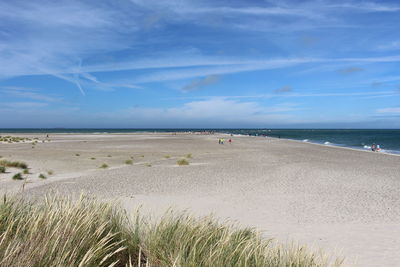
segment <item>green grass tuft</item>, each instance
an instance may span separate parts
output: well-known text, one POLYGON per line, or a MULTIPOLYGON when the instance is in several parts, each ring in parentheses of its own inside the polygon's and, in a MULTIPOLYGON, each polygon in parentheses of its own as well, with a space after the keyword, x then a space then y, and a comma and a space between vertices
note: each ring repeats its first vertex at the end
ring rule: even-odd
POLYGON ((132 165, 133 164, 133 160, 127 160, 126 159, 125 164, 132 165))
POLYGON ((109 167, 106 163, 104 163, 99 167, 105 169, 109 167))
POLYGON ((181 159, 177 161, 177 164, 180 166, 189 165, 189 161, 188 161, 185 159, 181 159))
POLYGON ((27 163, 16 161, 0 160, 0 166, 6 167, 10 167, 23 169, 27 169, 28 167, 27 163))
POLYGON ((23 174, 30 174, 28 169, 24 169, 23 172, 23 174))
POLYGON ((49 174, 47 175, 53 175, 54 173, 54 171, 50 170, 46 172, 49 174))
POLYGON ((13 175, 12 179, 15 180, 23 180, 23 177, 21 173, 16 173, 18 174, 13 175))
POLYGON ((167 159, 168 159, 172 156, 168 155, 163 156, 167 159))
POLYGON ((186 155, 186 159, 187 157, 188 159, 192 158, 192 154, 190 153, 186 155))
POLYGON ((47 177, 43 174, 39 174, 38 178, 39 177, 41 179, 46 179, 47 177))
POLYGON ((91 160, 95 160, 97 158, 93 157, 92 156, 91 160))
POLYGON ((0 166, 0 173, 5 173, 6 171, 6 167, 2 166, 0 166))

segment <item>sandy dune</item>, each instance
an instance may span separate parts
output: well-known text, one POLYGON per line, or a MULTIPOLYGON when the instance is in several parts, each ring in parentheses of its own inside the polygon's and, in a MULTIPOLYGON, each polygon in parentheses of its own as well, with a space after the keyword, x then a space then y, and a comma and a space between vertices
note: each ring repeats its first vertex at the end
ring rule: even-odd
MULTIPOLYGON (((167 134, 97 134, 77 135, 59 134, 50 136, 51 142, 39 143, 33 149, 30 144, 0 144, 0 154, 3 158, 26 161, 31 168, 23 194, 40 196, 53 189, 68 194, 75 194, 85 190, 105 199, 119 198, 129 210, 143 204, 143 211, 158 215, 171 206, 177 209, 188 209, 195 214, 202 215, 214 213, 217 218, 235 220, 244 225, 256 227, 270 237, 275 237, 281 241, 294 240, 304 244, 320 247, 329 253, 341 252, 347 259, 347 263, 362 266, 400 266, 400 156, 395 156, 270 138, 235 136, 232 144, 218 145, 218 138, 229 136, 219 135, 167 134), (176 161, 192 153, 189 166, 177 166, 176 161), (46 173, 49 169, 55 172, 45 180, 37 178, 39 173, 46 173), (108 170, 98 168, 103 163, 109 164, 108 170), (134 165, 124 164, 132 156, 134 165)), ((10 173, 0 174, 0 192, 20 192, 23 182, 11 180, 13 169, 10 173)))

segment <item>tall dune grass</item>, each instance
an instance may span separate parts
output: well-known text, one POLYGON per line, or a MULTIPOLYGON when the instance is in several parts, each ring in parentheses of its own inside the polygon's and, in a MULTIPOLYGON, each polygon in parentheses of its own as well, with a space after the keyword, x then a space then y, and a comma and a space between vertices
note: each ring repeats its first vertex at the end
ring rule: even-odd
POLYGON ((281 247, 274 245, 272 241, 261 237, 259 233, 251 229, 241 229, 233 225, 220 224, 211 218, 194 218, 185 214, 168 213, 156 223, 151 223, 136 213, 131 220, 123 210, 114 203, 102 203, 84 195, 76 201, 51 195, 43 201, 32 203, 14 197, 10 199, 5 197, 0 206, 0 266, 183 266, 320 266, 339 266, 340 260, 329 264, 325 257, 319 253, 313 253, 303 247, 281 247))

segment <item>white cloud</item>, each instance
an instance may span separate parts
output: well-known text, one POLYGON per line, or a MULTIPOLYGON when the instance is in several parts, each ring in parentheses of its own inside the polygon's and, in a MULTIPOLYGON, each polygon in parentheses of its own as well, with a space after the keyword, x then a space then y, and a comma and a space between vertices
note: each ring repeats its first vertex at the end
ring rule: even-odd
POLYGON ((400 107, 395 107, 393 108, 387 108, 377 109, 376 111, 379 113, 400 113, 400 107))
POLYGON ((5 102, 1 103, 0 103, 2 107, 12 109, 20 109, 18 108, 27 109, 34 109, 44 107, 48 105, 47 103, 39 102, 5 102))
POLYGON ((391 41, 393 42, 389 42, 385 44, 380 45, 377 47, 379 51, 380 50, 400 50, 400 41, 391 41))
POLYGON ((293 119, 290 115, 284 113, 290 111, 295 110, 295 104, 291 104, 285 103, 281 105, 266 107, 261 105, 256 102, 243 102, 236 100, 230 100, 219 98, 214 98, 210 99, 194 101, 186 103, 181 106, 162 109, 163 108, 148 108, 138 107, 132 108, 127 111, 122 111, 118 114, 105 114, 105 116, 110 116, 117 119, 127 120, 143 126, 151 126, 162 127, 166 125, 169 127, 176 127, 180 126, 189 127, 203 127, 208 125, 208 127, 222 127, 230 125, 240 125, 244 126, 257 125, 262 125, 268 123, 281 123, 282 121, 289 122, 293 119), (151 125, 146 124, 148 121, 151 125))
POLYGON ((37 92, 37 89, 32 88, 16 87, 9 86, 1 87, 0 85, 0 93, 2 93, 20 98, 26 98, 30 99, 43 101, 48 102, 59 102, 62 100, 61 98, 45 95, 37 92))

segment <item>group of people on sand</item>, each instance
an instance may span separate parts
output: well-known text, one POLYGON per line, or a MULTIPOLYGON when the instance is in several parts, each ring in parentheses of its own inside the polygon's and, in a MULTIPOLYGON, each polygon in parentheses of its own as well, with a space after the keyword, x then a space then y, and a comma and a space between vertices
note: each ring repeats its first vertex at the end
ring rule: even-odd
POLYGON ((374 152, 379 152, 381 150, 380 145, 378 145, 374 143, 373 145, 372 143, 371 150, 374 152))
MULTIPOLYGON (((220 138, 219 140, 219 144, 224 144, 225 143, 225 139, 224 138, 220 138)), ((227 141, 231 144, 232 143, 232 139, 230 139, 227 141)))

